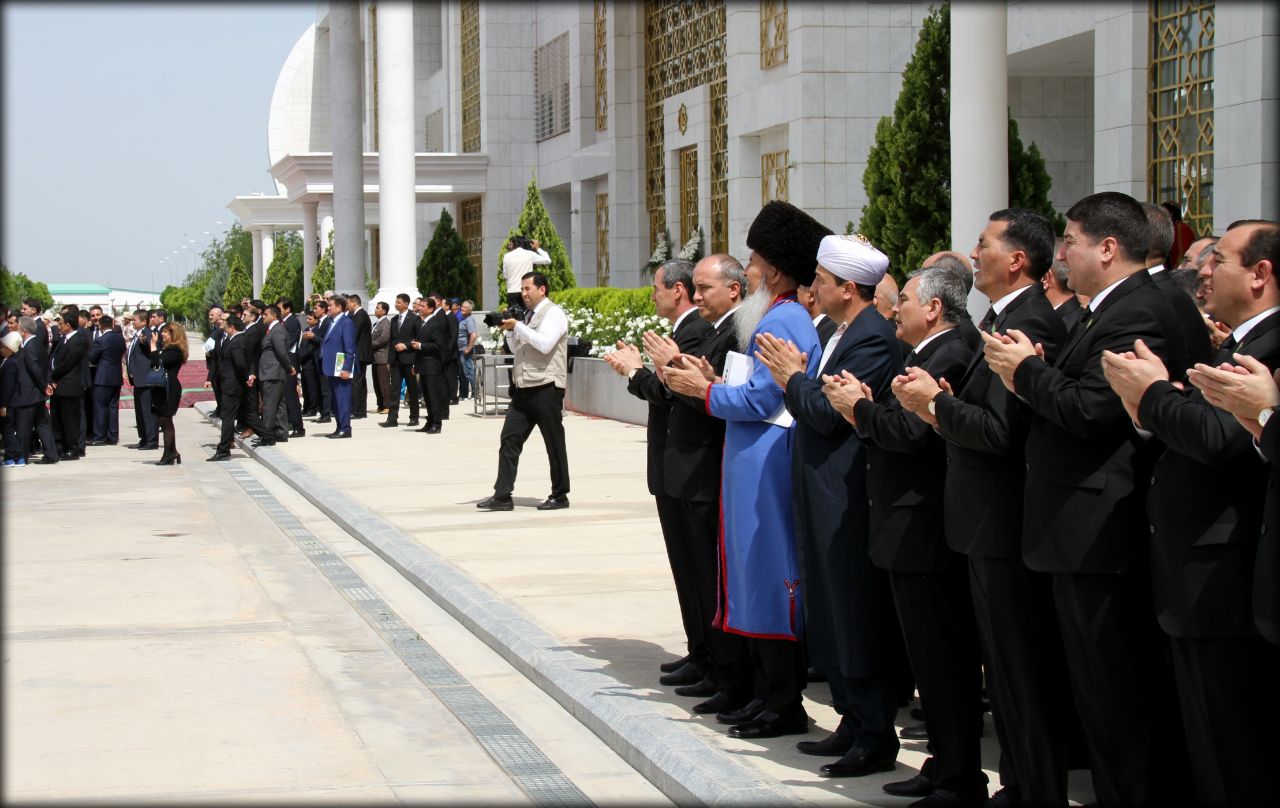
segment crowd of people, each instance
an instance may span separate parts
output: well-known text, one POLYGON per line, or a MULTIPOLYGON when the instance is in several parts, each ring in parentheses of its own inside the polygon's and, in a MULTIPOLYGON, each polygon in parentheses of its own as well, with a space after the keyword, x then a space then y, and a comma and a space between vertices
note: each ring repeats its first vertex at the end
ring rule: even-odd
POLYGON ((749 227, 747 267, 728 255, 665 263, 655 274, 652 297, 672 336, 644 335, 643 346, 620 344, 605 359, 649 407, 647 474, 675 583, 689 653, 660 667, 660 680, 743 739, 771 738, 810 730, 801 695, 808 681, 825 677, 841 723, 829 736, 797 744, 802 753, 836 758, 818 770, 825 777, 856 777, 895 769, 900 743, 893 721, 904 694, 918 689, 924 726, 903 729, 927 740, 930 757, 918 775, 883 786, 919 806, 1066 806, 1068 768, 1089 767, 1098 805, 1258 805, 1268 801, 1280 668, 1280 426, 1269 422, 1280 397, 1280 223, 1236 221, 1219 237, 1176 243, 1169 210, 1105 191, 1071 206, 1062 239, 1043 215, 1020 209, 993 211, 970 256, 940 252, 912 269, 899 291, 885 255, 861 235, 838 236, 793 205, 771 201, 749 227), (1000 747, 1000 789, 990 796, 979 749, 987 700, 1000 747), (991 304, 975 327, 965 305, 974 286, 991 304))

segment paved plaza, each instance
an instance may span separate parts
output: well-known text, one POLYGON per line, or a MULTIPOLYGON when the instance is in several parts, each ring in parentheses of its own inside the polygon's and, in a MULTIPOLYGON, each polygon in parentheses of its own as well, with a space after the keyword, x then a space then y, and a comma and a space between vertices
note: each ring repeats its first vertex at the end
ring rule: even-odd
MULTIPOLYGON (((860 779, 824 780, 815 771, 826 760, 796 753, 794 736, 757 742, 731 740, 713 718, 688 712, 693 702, 657 685, 657 664, 683 653, 676 600, 652 502, 644 487, 644 428, 567 414, 572 508, 549 513, 533 509, 550 490, 545 452, 536 436, 525 445, 512 513, 478 512, 473 503, 491 493, 500 419, 475 417, 464 401, 438 436, 377 427, 377 416, 355 422, 352 441, 324 441, 326 426, 307 423, 308 437, 252 452, 237 446, 229 463, 205 463, 217 431, 200 417, 211 405, 181 410, 177 422, 183 466, 157 469, 124 447, 96 447, 82 463, 8 471, 4 495, 7 556, 5 798, 108 798, 494 802, 695 803, 906 805, 880 791, 882 783, 910 777, 925 758, 924 742, 904 741, 897 771, 860 779), (515 750, 491 742, 486 726, 505 720, 520 730, 515 750)), ((815 740, 837 725, 825 684, 811 684, 805 694, 815 740)), ((982 754, 994 790, 997 747, 988 715, 982 754)), ((1073 772, 1073 801, 1089 802, 1087 773, 1073 772)))

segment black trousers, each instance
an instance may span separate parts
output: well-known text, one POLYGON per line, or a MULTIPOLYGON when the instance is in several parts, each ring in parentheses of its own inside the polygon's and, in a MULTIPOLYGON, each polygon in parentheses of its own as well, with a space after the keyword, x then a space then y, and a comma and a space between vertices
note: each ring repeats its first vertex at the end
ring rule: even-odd
POLYGON ((932 778, 937 785, 956 791, 970 790, 988 781, 981 767, 980 740, 982 728, 981 692, 982 684, 981 661, 970 593, 967 564, 957 558, 953 569, 943 572, 918 574, 889 571, 890 582, 908 654, 926 717, 929 737, 928 748, 934 759, 932 778))
POLYGON ((1018 789, 1023 804, 1032 808, 1060 808, 1067 805, 1068 725, 1074 718, 1074 702, 1069 699, 1070 687, 1060 633, 1056 629, 1051 577, 1031 570, 1019 559, 969 558, 970 589, 984 657, 987 688, 1001 754, 999 769, 1002 786, 1018 789))
POLYGON ((8 410, 8 414, 0 417, 0 438, 3 442, 4 460, 17 459, 22 456, 16 429, 17 419, 17 408, 8 410))
POLYGON ((332 417, 334 413, 330 380, 321 370, 320 362, 317 360, 314 364, 320 394, 319 399, 319 412, 321 417, 332 417))
POLYGON ((215 377, 210 381, 211 389, 214 395, 215 403, 215 409, 220 415, 222 404, 222 386, 217 376, 217 367, 211 369, 215 377))
POLYGON ((389 367, 387 363, 375 363, 373 366, 374 391, 376 404, 378 410, 388 409, 389 367))
POLYGON ((427 408, 426 419, 429 424, 441 424, 442 420, 448 417, 448 393, 443 372, 419 373, 419 384, 427 408))
POLYGON ((292 382, 283 380, 257 380, 255 386, 261 385, 261 393, 263 404, 262 418, 263 430, 260 434, 264 440, 286 440, 288 435, 287 420, 287 411, 284 399, 286 386, 292 382))
MULTIPOLYGON (((458 398, 458 386, 459 364, 457 360, 455 350, 453 359, 444 363, 444 371, 446 395, 446 405, 453 399, 458 398)), ((444 418, 448 418, 448 411, 446 410, 444 418)))
POLYGON ((1169 646, 1154 617, 1149 570, 1144 560, 1129 571, 1113 574, 1059 573, 1053 574, 1053 593, 1073 691, 1089 748, 1094 789, 1100 808, 1184 804, 1187 797, 1185 786, 1169 772, 1187 771, 1188 764, 1172 673, 1169 646))
POLYGON ((93 389, 95 412, 93 423, 93 436, 95 440, 103 440, 115 443, 119 438, 119 422, 118 415, 119 399, 121 387, 116 386, 95 385, 93 389))
POLYGON ((301 413, 302 407, 298 392, 298 386, 301 380, 301 375, 292 375, 285 381, 284 398, 288 425, 291 430, 304 431, 304 426, 301 413))
POLYGON ((78 394, 69 396, 55 396, 51 398, 51 405, 55 427, 57 444, 61 452, 81 452, 84 448, 80 441, 83 422, 83 397, 78 394))
POLYGON ((744 703, 752 697, 754 688, 751 661, 746 639, 741 635, 726 632, 712 625, 716 616, 718 599, 717 595, 719 552, 719 501, 705 501, 682 499, 681 504, 687 525, 687 555, 692 567, 699 614, 703 621, 705 642, 711 658, 713 679, 719 691, 730 694, 736 702, 744 703))
POLYGON ((754 698, 762 701, 764 711, 782 715, 790 715, 802 709, 802 694, 807 682, 805 656, 802 642, 782 639, 768 639, 748 637, 746 643, 754 680, 754 698))
POLYGON ((400 397, 399 393, 402 382, 406 384, 406 392, 405 399, 408 405, 411 420, 417 420, 419 416, 419 396, 417 378, 414 373, 412 365, 394 363, 389 366, 390 374, 390 387, 386 404, 388 409, 388 421, 394 423, 398 420, 398 413, 400 402, 400 397))
POLYGON ((1274 773, 1271 769, 1280 754, 1275 726, 1280 719, 1280 648, 1257 637, 1214 639, 1171 638, 1172 657, 1198 804, 1204 807, 1265 805, 1274 801, 1274 773))
MULTIPOLYGON (((96 435, 99 428, 96 422, 96 395, 95 390, 96 386, 91 383, 85 387, 83 394, 83 420, 84 424, 81 439, 81 444, 96 435)), ((94 371, 91 367, 91 378, 94 371)))
MULTIPOLYGON (((687 652, 697 666, 706 670, 711 669, 711 655, 707 643, 707 634, 711 629, 714 612, 705 615, 702 608, 703 602, 699 594, 696 564, 692 556, 693 537, 684 504, 681 500, 665 495, 656 495, 655 500, 660 525, 673 578, 682 623, 686 637, 687 652)), ((710 592, 714 609, 714 589, 710 592)))
POLYGON ((359 368, 352 378, 352 415, 359 416, 367 416, 367 397, 368 393, 367 386, 367 366, 357 362, 359 368))
POLYGON ((319 385, 319 374, 313 362, 307 360, 299 371, 302 381, 303 395, 302 410, 309 414, 317 413, 320 407, 321 395, 319 385))
MULTIPOLYGON (((145 445, 158 445, 158 423, 156 417, 151 410, 152 397, 150 387, 133 387, 135 423, 139 441, 145 445)), ((231 414, 236 415, 235 409, 231 414)))
POLYGON ((237 385, 233 388, 228 388, 223 390, 224 402, 221 413, 221 425, 219 442, 216 447, 217 452, 229 452, 233 444, 236 428, 237 416, 241 401, 241 387, 237 385))
POLYGON ((842 716, 841 727, 851 733, 854 747, 876 754, 888 754, 896 752, 901 746, 894 725, 897 710, 897 683, 893 677, 871 678, 848 677, 837 671, 826 671, 835 711, 842 716))
POLYGON ((536 426, 542 435, 550 464, 551 497, 562 497, 570 491, 570 480, 562 419, 563 389, 549 383, 531 388, 510 387, 510 401, 500 438, 498 475, 494 489, 497 496, 510 496, 514 488, 520 455, 525 442, 536 426))
POLYGON ((20 407, 16 410, 15 428, 19 450, 19 456, 30 459, 33 433, 38 435, 43 448, 43 454, 46 459, 56 459, 58 454, 56 441, 54 436, 49 412, 43 401, 37 404, 20 407))

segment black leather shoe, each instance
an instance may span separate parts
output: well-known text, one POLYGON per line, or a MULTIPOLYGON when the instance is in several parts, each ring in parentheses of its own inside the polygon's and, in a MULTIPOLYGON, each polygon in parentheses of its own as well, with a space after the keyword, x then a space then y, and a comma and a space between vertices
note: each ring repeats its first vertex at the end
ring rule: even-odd
POLYGON ((217 419, 221 418, 221 412, 215 408, 209 415, 210 418, 217 419))
POLYGON ((1020 793, 1017 788, 1007 787, 1002 787, 989 797, 984 804, 986 808, 1016 808, 1020 803, 1020 793))
POLYGON ((394 420, 385 420, 387 421, 380 422, 378 426, 385 428, 390 428, 398 426, 398 421, 394 420))
POLYGON ((440 434, 442 430, 442 426, 439 424, 435 424, 433 425, 429 425, 426 429, 420 430, 428 434, 440 434))
POLYGON ((922 797, 927 796, 935 790, 936 786, 932 780, 922 774, 917 774, 908 780, 889 783, 882 786, 883 791, 891 795, 901 797, 922 797))
POLYGON ((983 808, 988 799, 985 787, 981 787, 959 792, 944 788, 938 788, 934 790, 927 796, 910 804, 909 808, 983 808))
POLYGON ((433 426, 429 421, 428 423, 419 428, 413 431, 421 433, 431 433, 433 426))
POLYGON ((59 462, 58 458, 46 456, 34 461, 30 461, 31 463, 43 465, 51 464, 55 464, 59 462))
POLYGON ((727 732, 730 737, 745 739, 762 739, 778 737, 785 735, 803 734, 809 731, 809 718, 802 708, 789 715, 780 715, 769 712, 763 712, 749 722, 731 727, 727 732))
POLYGON ((351 416, 352 419, 363 419, 367 418, 367 413, 353 413, 351 416))
MULTIPOLYGON (((688 662, 677 671, 659 676, 659 684, 666 686, 692 685, 700 682, 706 673, 701 668, 688 662)), ((540 510, 543 505, 539 505, 540 510)))
POLYGON ((130 449, 142 449, 145 445, 145 443, 141 442, 126 444, 125 448, 130 449))
POLYGON ((509 511, 513 510, 513 503, 510 497, 503 497, 493 496, 475 504, 477 508, 482 510, 499 511, 509 511))
POLYGON ((105 440, 94 439, 88 442, 87 445, 90 446, 101 446, 106 445, 109 443, 105 440))
POLYGON ((418 426, 420 422, 418 418, 411 418, 407 423, 407 427, 413 427, 418 426))
POLYGON ((352 432, 335 432, 325 436, 332 439, 343 439, 352 437, 352 432))
POLYGON ((148 450, 146 451, 155 450, 159 450, 160 448, 159 443, 149 443, 139 447, 142 450, 148 450))
POLYGON ((820 741, 804 741, 797 743, 796 748, 800 753, 817 756, 842 756, 852 748, 853 742, 852 733, 843 733, 839 729, 820 741))
POLYGON ((819 770, 820 776, 833 778, 844 777, 859 777, 878 772, 892 771, 896 766, 896 751, 891 755, 871 753, 859 748, 853 748, 839 760, 833 763, 822 766, 819 770))
MULTIPOLYGON (((570 507, 569 500, 564 496, 559 497, 550 497, 537 506, 537 510, 544 511, 563 509, 570 507)), ((683 683, 675 683, 678 684, 685 684, 683 683)))
POLYGON ((332 418, 329 416, 322 416, 315 421, 315 423, 320 424, 328 423, 332 422, 332 418))
POLYGON ((719 689, 710 679, 704 678, 696 683, 691 685, 677 686, 674 690, 675 695, 685 697, 694 697, 703 698, 715 695, 719 689))
POLYGON ((922 723, 917 724, 905 727, 899 732, 899 737, 906 740, 928 740, 929 737, 926 723, 922 723))
POLYGON ((72 452, 63 452, 59 454, 59 460, 64 461, 80 460, 80 456, 78 452, 70 451, 72 452))
POLYGON ((272 440, 265 440, 259 439, 251 442, 251 446, 254 448, 275 446, 276 441, 272 440))
POLYGON ((207 457, 207 462, 222 461, 229 460, 232 455, 228 452, 217 452, 208 458, 207 457))
POLYGON ((672 673, 691 661, 691 656, 687 654, 676 660, 661 663, 659 667, 662 673, 672 673))
POLYGON ((449 401, 451 405, 455 405, 459 403, 459 399, 457 398, 453 398, 449 401))
POLYGON ((806 682, 822 682, 827 681, 827 676, 822 670, 812 667, 808 667, 806 673, 806 682))
POLYGON ((738 708, 742 703, 742 699, 736 698, 730 693, 722 691, 706 701, 694 705, 691 709, 696 714, 718 713, 731 711, 738 708))
POLYGON ((289 432, 288 437, 293 438, 300 438, 306 436, 305 430, 300 429, 296 429, 289 432))
POLYGON ((764 701, 757 699, 753 699, 745 705, 735 710, 716 713, 716 721, 723 724, 737 725, 749 721, 763 711, 764 701))

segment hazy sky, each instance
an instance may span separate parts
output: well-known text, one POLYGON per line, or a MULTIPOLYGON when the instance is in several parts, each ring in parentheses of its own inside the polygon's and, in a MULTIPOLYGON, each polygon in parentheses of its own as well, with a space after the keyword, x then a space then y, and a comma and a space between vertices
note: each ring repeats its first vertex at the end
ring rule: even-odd
POLYGON ((316 2, 243 5, 3 3, 4 218, 0 259, 13 271, 44 282, 90 282, 132 288, 160 288, 174 280, 175 271, 159 259, 181 249, 181 280, 194 261, 181 245, 194 238, 200 250, 235 221, 226 206, 235 195, 275 191, 268 172, 266 126, 276 76, 292 48, 316 17, 316 2))

